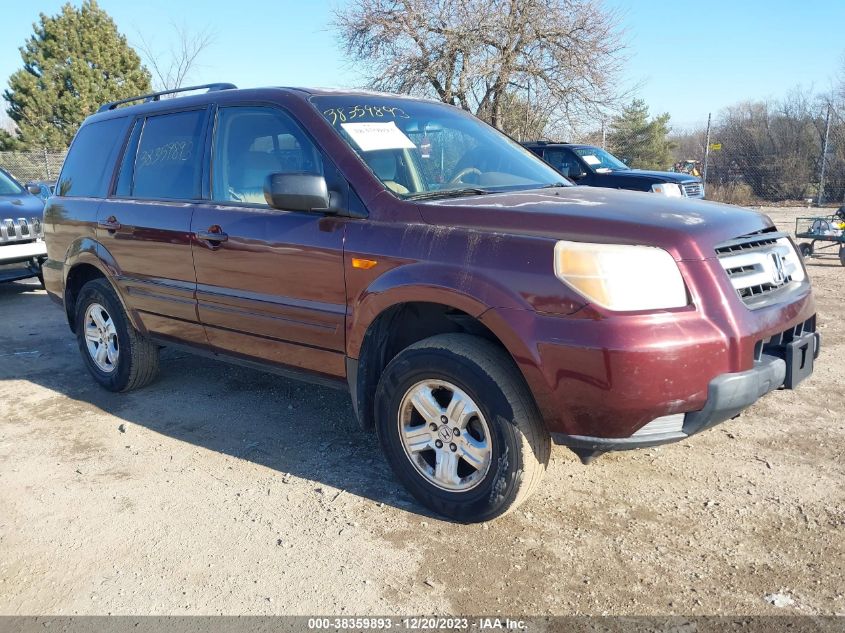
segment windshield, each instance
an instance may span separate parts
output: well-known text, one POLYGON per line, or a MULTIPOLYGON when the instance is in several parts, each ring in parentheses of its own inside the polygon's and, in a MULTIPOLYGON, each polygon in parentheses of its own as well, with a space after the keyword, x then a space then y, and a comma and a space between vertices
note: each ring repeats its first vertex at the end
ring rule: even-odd
POLYGON ((363 95, 359 96, 315 96, 311 101, 388 189, 400 197, 410 199, 530 189, 547 186, 569 186, 559 174, 512 140, 465 112, 444 104, 392 97, 363 95))
POLYGON ((600 173, 605 172, 626 170, 631 169, 621 161, 608 152, 600 148, 594 147, 587 147, 583 148, 573 148, 574 152, 593 170, 600 173))
POLYGON ((1 170, 0 171, 0 195, 17 195, 23 193, 23 188, 12 178, 8 174, 1 170))

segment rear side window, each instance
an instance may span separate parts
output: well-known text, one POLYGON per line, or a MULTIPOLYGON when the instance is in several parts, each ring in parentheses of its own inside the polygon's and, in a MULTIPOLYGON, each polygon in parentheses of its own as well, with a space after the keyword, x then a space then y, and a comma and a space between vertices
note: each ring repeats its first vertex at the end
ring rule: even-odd
POLYGON ((107 193, 111 178, 115 158, 123 143, 129 120, 126 116, 88 124, 81 127, 72 144, 64 164, 56 190, 57 195, 72 197, 104 197, 107 193))
POLYGON ((202 136, 206 110, 200 110, 153 116, 147 118, 140 133, 137 149, 133 148, 133 143, 129 144, 118 187, 118 193, 136 198, 189 200, 199 197, 203 143, 202 136), (125 162, 134 158, 134 169, 130 177, 125 162))

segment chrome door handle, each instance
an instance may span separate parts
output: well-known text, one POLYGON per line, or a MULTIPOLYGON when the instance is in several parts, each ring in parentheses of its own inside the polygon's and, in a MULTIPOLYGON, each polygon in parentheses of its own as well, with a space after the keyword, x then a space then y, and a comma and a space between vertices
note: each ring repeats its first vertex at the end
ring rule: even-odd
POLYGON ((111 216, 103 221, 98 221, 97 225, 99 229, 104 229, 110 231, 115 231, 121 229, 121 224, 117 220, 115 216, 111 216))
POLYGON ((216 242, 220 243, 228 240, 228 235, 221 231, 198 231, 194 234, 198 239, 210 242, 216 242))

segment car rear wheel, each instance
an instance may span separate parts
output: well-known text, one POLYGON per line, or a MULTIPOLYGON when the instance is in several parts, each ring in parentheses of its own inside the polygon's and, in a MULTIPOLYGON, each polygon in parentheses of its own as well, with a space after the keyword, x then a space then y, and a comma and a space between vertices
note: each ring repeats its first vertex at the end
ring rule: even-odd
POLYGON ((129 391, 146 385, 157 376, 159 364, 159 347, 134 330, 125 313, 121 303, 111 285, 103 279, 96 279, 85 284, 81 290, 76 305, 75 329, 79 347, 88 370, 98 383, 110 391, 129 391))
POLYGON ((462 334, 446 334, 432 337, 408 347, 389 363, 379 383, 375 400, 377 433, 387 459, 399 479, 420 502, 433 511, 461 522, 480 522, 500 516, 516 507, 528 497, 542 479, 550 454, 550 439, 524 380, 511 359, 501 348, 484 339, 462 334))

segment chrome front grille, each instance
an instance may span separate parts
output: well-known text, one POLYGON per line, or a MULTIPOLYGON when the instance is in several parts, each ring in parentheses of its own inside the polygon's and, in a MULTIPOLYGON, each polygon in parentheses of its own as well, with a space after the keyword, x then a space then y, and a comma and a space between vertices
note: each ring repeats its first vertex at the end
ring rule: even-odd
POLYGON ((767 305, 771 299, 796 287, 805 280, 805 273, 800 259, 791 242, 783 233, 759 233, 732 240, 716 248, 717 257, 738 295, 746 305, 753 308, 767 305))
POLYGON ((703 184, 699 182, 694 182, 692 183, 686 183, 681 185, 685 196, 692 198, 704 198, 703 184))
POLYGON ((31 241, 37 238, 43 237, 43 233, 40 219, 36 217, 30 218, 18 218, 16 219, 8 218, 0 220, 0 243, 31 241))

